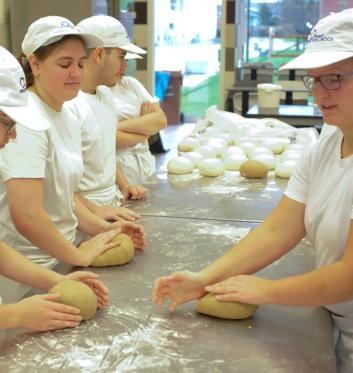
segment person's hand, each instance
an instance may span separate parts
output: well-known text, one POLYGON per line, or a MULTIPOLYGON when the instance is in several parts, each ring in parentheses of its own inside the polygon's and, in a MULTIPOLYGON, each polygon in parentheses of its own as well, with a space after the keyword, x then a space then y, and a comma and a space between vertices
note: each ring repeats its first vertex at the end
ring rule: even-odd
POLYGON ((133 200, 137 200, 144 199, 147 195, 149 190, 139 185, 126 185, 128 186, 124 187, 121 191, 123 195, 123 199, 125 200, 129 200, 129 199, 133 200))
POLYGON ((205 287, 206 291, 217 294, 216 298, 221 301, 233 301, 247 303, 257 305, 272 303, 270 293, 274 281, 250 275, 239 275, 237 276, 231 277, 221 282, 205 287))
POLYGON ((103 308, 108 304, 109 296, 108 290, 104 284, 98 279, 98 275, 94 273, 85 271, 76 271, 65 276, 64 275, 65 279, 69 279, 83 282, 91 288, 97 297, 98 304, 98 308, 103 308))
POLYGON ((120 229, 120 233, 123 233, 129 236, 132 240, 135 248, 140 250, 144 250, 145 246, 145 237, 144 230, 142 226, 131 222, 125 222, 119 221, 121 222, 115 222, 111 224, 111 227, 118 228, 120 229))
POLYGON ((158 305, 162 305, 166 300, 170 300, 169 310, 172 311, 179 305, 198 298, 202 297, 206 292, 204 288, 204 284, 199 274, 187 271, 182 272, 177 272, 165 277, 160 277, 155 281, 152 302, 158 305))
POLYGON ((45 331, 70 327, 77 327, 82 319, 80 312, 77 308, 65 305, 55 302, 59 295, 60 294, 46 294, 44 295, 36 295, 22 300, 13 305, 13 308, 16 319, 16 326, 36 331, 45 331))
POLYGON ((85 264, 82 266, 89 266, 92 261, 98 256, 108 250, 116 246, 116 242, 110 242, 113 237, 118 234, 122 232, 120 225, 118 224, 123 222, 116 222, 109 225, 110 230, 98 234, 94 237, 88 240, 81 243, 79 247, 78 247, 84 257, 85 264))
POLYGON ((153 104, 149 102, 143 102, 141 105, 140 112, 140 116, 142 116, 153 112, 153 104))
POLYGON ((139 218, 142 217, 138 214, 127 208, 115 206, 97 206, 94 211, 96 215, 106 221, 123 221, 125 220, 130 221, 134 221, 139 218))

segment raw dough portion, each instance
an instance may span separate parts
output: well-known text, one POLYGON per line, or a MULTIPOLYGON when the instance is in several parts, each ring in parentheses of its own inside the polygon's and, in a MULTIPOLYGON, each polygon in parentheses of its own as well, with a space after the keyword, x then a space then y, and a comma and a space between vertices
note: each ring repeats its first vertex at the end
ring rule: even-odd
POLYGON ((193 172, 193 168, 194 168, 192 161, 184 157, 175 157, 168 161, 167 168, 169 173, 180 175, 183 174, 188 174, 193 172))
POLYGON ((245 153, 243 149, 237 146, 232 146, 228 147, 225 151, 224 156, 225 158, 229 155, 232 154, 240 154, 245 155, 245 153))
POLYGON ((254 160, 249 160, 242 164, 240 168, 240 174, 245 177, 250 178, 266 178, 268 173, 268 169, 267 167, 264 163, 254 160))
POLYGON ((207 315, 212 316, 219 318, 226 319, 244 319, 253 316, 259 306, 244 303, 234 302, 230 302, 218 301, 214 294, 209 293, 203 297, 198 300, 196 307, 197 312, 207 315))
POLYGON ((179 151, 184 152, 189 152, 193 151, 202 145, 200 143, 196 138, 191 137, 187 137, 183 139, 182 139, 178 145, 177 147, 179 151))
POLYGON ((49 293, 60 293, 60 297, 55 300, 56 302, 75 307, 79 309, 82 317, 85 321, 95 316, 97 308, 97 298, 95 294, 91 288, 85 284, 79 281, 71 280, 65 280, 60 282, 54 286, 49 290, 49 293))
POLYGON ((242 154, 233 153, 228 155, 225 160, 225 166, 226 170, 235 171, 239 171, 240 168, 242 164, 248 160, 246 156, 242 154))
POLYGON ((203 159, 200 153, 199 153, 195 151, 191 151, 193 152, 188 152, 183 154, 182 156, 190 160, 193 164, 194 168, 198 168, 199 167, 199 163, 201 159, 203 159))
POLYGON ((281 162, 288 161, 288 160, 292 160, 297 161, 302 158, 302 153, 295 150, 286 150, 281 156, 281 162))
POLYGON ((239 146, 243 149, 247 156, 248 154, 249 156, 249 152, 250 150, 255 148, 256 146, 253 142, 245 141, 246 142, 241 142, 239 146))
POLYGON ((296 164, 297 162, 293 160, 288 160, 277 165, 276 169, 275 170, 275 174, 276 176, 281 178, 285 178, 289 179, 292 173, 296 166, 296 164))
POLYGON ((269 170, 271 170, 275 169, 277 162, 275 157, 271 154, 259 153, 261 154, 256 154, 252 159, 260 162, 266 165, 269 170))
POLYGON ((274 154, 280 154, 284 151, 285 145, 285 143, 279 139, 277 139, 273 138, 273 139, 270 138, 263 141, 262 146, 268 148, 274 154))
POLYGON ((134 254, 134 247, 132 239, 126 234, 120 233, 113 237, 113 239, 109 242, 117 242, 117 246, 113 247, 113 248, 106 251, 102 254, 97 257, 91 264, 91 266, 96 267, 111 266, 120 265, 124 264, 128 262, 133 258, 134 254))
POLYGON ((216 153, 212 147, 205 145, 204 145, 195 150, 203 157, 203 159, 213 158, 217 158, 216 153))
POLYGON ((199 171, 201 175, 215 177, 223 175, 225 171, 225 166, 222 160, 218 159, 205 159, 200 161, 199 166, 199 171))
POLYGON ((268 154, 272 156, 273 154, 271 150, 265 147, 256 147, 254 148, 249 150, 248 154, 250 159, 253 159, 256 155, 263 154, 268 154))

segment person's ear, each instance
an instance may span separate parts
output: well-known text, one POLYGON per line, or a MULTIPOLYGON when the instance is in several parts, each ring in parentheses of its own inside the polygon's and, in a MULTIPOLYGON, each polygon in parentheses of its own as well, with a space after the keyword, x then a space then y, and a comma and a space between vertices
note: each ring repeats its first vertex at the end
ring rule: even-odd
POLYGON ((33 76, 39 76, 40 72, 40 62, 34 54, 30 54, 27 59, 32 71, 33 76))
POLYGON ((103 62, 105 58, 105 52, 104 48, 98 47, 100 48, 96 48, 94 52, 94 55, 96 63, 100 65, 104 63, 103 62))

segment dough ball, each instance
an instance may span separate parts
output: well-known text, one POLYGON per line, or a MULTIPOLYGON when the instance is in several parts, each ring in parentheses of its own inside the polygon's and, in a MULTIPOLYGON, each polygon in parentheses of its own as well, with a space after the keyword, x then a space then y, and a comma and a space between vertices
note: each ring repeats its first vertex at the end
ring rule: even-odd
POLYGON ((199 163, 201 159, 203 159, 200 153, 199 153, 195 151, 191 151, 193 152, 188 152, 183 154, 183 158, 184 157, 190 160, 193 164, 194 168, 198 168, 199 167, 199 163))
POLYGON ((120 265, 124 264, 128 262, 133 258, 134 254, 134 247, 132 239, 126 234, 120 233, 113 237, 113 239, 109 242, 117 242, 117 246, 114 247, 106 251, 102 254, 97 257, 91 264, 92 267, 100 267, 120 265))
POLYGON ((201 146, 200 142, 195 138, 191 137, 186 137, 180 141, 177 147, 178 150, 182 152, 190 152, 196 149, 201 146))
POLYGON ((235 171, 239 171, 240 168, 243 163, 244 163, 248 160, 246 156, 242 154, 241 154, 234 153, 227 156, 224 161, 226 170, 235 171))
POLYGON ((245 153, 243 149, 237 146, 230 146, 225 150, 224 155, 225 158, 231 154, 238 154, 245 155, 245 153))
POLYGON ((305 146, 302 144, 289 144, 286 148, 286 150, 294 150, 298 152, 304 152, 305 150, 305 146))
POLYGON ((230 134, 227 140, 228 144, 228 146, 234 146, 239 144, 239 136, 236 134, 230 134))
POLYGON ((289 160, 278 164, 275 170, 275 174, 277 177, 289 179, 292 173, 296 166, 296 164, 297 162, 293 160, 289 160))
POLYGON ((268 148, 264 147, 256 147, 254 148, 249 150, 248 153, 250 159, 253 159, 256 155, 261 154, 268 154, 272 156, 274 154, 268 148))
POLYGON ((262 144, 262 146, 268 148, 274 154, 280 154, 284 151, 285 145, 285 143, 279 139, 273 139, 269 138, 271 139, 265 139, 262 144))
POLYGON ((199 166, 199 171, 201 175, 215 177, 223 175, 225 172, 225 166, 222 160, 218 159, 205 159, 200 161, 199 166))
POLYGON ((234 302, 230 302, 218 301, 214 294, 209 293, 203 297, 198 300, 196 307, 197 312, 207 315, 212 316, 219 318, 226 319, 245 319, 253 316, 259 306, 244 303, 234 302))
POLYGON ((60 293, 60 296, 55 300, 56 302, 75 307, 79 309, 82 317, 85 321, 95 316, 97 308, 97 298, 95 294, 91 288, 85 284, 79 281, 71 280, 65 280, 60 282, 54 286, 49 290, 49 293, 60 293))
POLYGON ((250 150, 255 148, 256 146, 253 142, 245 141, 246 142, 241 142, 239 146, 243 149, 247 156, 248 154, 249 156, 249 152, 250 150))
POLYGON ((207 142, 207 146, 210 146, 213 150, 217 158, 223 158, 224 154, 225 151, 227 147, 225 142, 216 140, 210 140, 207 142))
POLYGON ((212 147, 205 145, 204 145, 195 150, 203 157, 203 159, 213 158, 217 158, 216 153, 212 147))
POLYGON ((302 158, 302 153, 295 150, 286 150, 281 156, 281 162, 288 161, 288 160, 292 160, 297 161, 302 158))
POLYGON ((168 161, 167 166, 168 172, 172 174, 178 174, 176 175, 187 174, 192 173, 194 168, 193 164, 191 160, 184 157, 175 157, 168 161))
POLYGON ((244 162, 240 168, 240 174, 245 177, 250 178, 266 178, 268 173, 268 169, 266 165, 264 163, 254 160, 249 160, 245 162, 244 162))
POLYGON ((253 161, 254 160, 261 162, 267 166, 268 170, 272 170, 275 169, 277 162, 276 158, 271 154, 259 153, 261 154, 257 154, 253 157, 253 161))

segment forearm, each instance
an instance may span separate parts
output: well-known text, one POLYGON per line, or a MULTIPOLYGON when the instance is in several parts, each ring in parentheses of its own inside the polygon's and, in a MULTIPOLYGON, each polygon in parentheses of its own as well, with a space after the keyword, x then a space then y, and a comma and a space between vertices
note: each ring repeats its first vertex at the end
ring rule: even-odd
POLYGON ((147 140, 149 136, 145 135, 130 133, 123 131, 117 130, 116 137, 116 144, 118 149, 127 148, 127 147, 131 147, 139 143, 141 143, 147 140))
POLYGON ((138 117, 126 120, 119 121, 118 129, 125 132, 139 134, 149 136, 157 133, 162 129, 166 127, 167 122, 165 116, 163 112, 153 112, 138 117))
POLYGON ((269 292, 270 303, 294 306, 316 306, 333 304, 351 300, 353 299, 353 282, 352 267, 342 261, 338 261, 329 265, 313 271, 300 275, 273 281, 272 285, 269 292))
POLYGON ((15 250, 11 248, 4 243, 0 242, 1 261, 0 262, 0 274, 18 282, 26 284, 32 287, 38 288, 46 291, 63 278, 63 276, 55 272, 34 263, 15 250))
POLYGON ((126 188, 127 188, 129 184, 128 183, 123 174, 119 168, 118 166, 116 169, 116 183, 121 191, 122 191, 126 188))
POLYGON ((80 231, 93 237, 100 233, 107 231, 109 228, 110 224, 99 217, 92 212, 82 201, 82 196, 79 197, 76 193, 74 197, 75 203, 75 214, 78 220, 78 228, 80 231))
POLYGON ((64 262, 74 265, 81 265, 83 264, 80 252, 74 245, 65 238, 55 226, 49 216, 44 210, 36 210, 28 211, 20 217, 14 218, 13 219, 17 230, 34 245, 56 258, 64 262))

